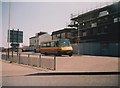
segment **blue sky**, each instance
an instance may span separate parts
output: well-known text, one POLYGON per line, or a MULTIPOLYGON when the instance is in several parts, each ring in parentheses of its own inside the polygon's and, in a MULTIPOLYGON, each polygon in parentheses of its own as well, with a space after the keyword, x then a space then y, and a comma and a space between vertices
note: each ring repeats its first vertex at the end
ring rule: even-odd
MULTIPOLYGON (((58 30, 66 27, 70 22, 70 14, 74 14, 77 15, 82 13, 88 11, 92 10, 93 8, 100 7, 100 5, 107 4, 109 4, 109 1, 108 3, 104 2, 11 2, 10 15, 10 28, 13 29, 13 28, 22 30, 24 34, 24 39, 22 45, 29 45, 29 38, 35 35, 35 33, 42 31, 48 32, 50 35, 52 32, 53 31, 58 30)), ((8 26, 9 8, 9 3, 7 2, 2 2, 2 46, 7 47, 7 34, 8 26)))

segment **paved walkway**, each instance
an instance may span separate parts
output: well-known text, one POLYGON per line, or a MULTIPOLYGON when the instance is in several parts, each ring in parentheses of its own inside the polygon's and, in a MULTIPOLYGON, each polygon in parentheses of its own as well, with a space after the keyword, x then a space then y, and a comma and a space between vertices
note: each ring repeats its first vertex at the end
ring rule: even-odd
MULTIPOLYGON (((59 68, 58 66, 59 70, 56 71, 48 70, 41 68, 32 67, 25 65, 14 63, 10 63, 7 61, 2 61, 2 71, 0 72, 4 73, 2 75, 3 81, 2 79, 3 86, 117 86, 118 84, 118 75, 116 74, 110 75, 112 74, 102 75, 78 75, 80 74, 74 75, 61 75, 39 74, 41 73, 62 72, 66 72, 65 70, 69 68, 66 64, 67 63, 71 63, 72 56, 70 60, 70 58, 66 58, 66 60, 62 59, 64 58, 59 58, 59 60, 63 60, 60 62, 64 61, 64 63, 62 63, 63 67, 65 67, 65 69, 60 70, 60 66, 59 68)), ((105 59, 109 61, 104 62, 106 60, 103 60, 103 62, 104 63, 100 62, 102 60, 96 61, 99 62, 98 65, 90 62, 95 62, 95 57, 91 60, 89 56, 80 56, 82 57, 78 60, 81 60, 81 62, 72 63, 73 66, 76 67, 75 64, 78 65, 78 63, 82 63, 79 65, 86 65, 87 67, 82 67, 81 71, 79 70, 78 72, 82 72, 83 70, 83 68, 87 70, 88 71, 94 71, 86 68, 88 68, 92 67, 92 68, 95 72, 96 67, 100 70, 101 68, 102 67, 104 67, 102 71, 107 71, 112 72, 110 71, 118 72, 118 59, 116 58, 107 58, 105 59), (103 65, 101 66, 99 69, 99 64, 103 65), (89 61, 86 61, 87 60, 89 61), (83 63, 84 62, 86 63, 83 63)), ((67 70, 67 72, 71 71, 72 70, 67 70)), ((102 57, 98 57, 99 59, 102 57)), ((78 58, 74 58, 74 60, 76 59, 78 58)), ((76 71, 78 70, 77 68, 76 71)), ((92 56, 91 58, 93 58, 92 56)))
MULTIPOLYGON (((56 57, 56 64, 55 69, 56 67, 55 73, 56 71, 59 72, 67 72, 65 71, 70 72, 68 71, 72 72, 74 71, 75 72, 118 72, 118 65, 119 61, 120 61, 118 57, 114 57, 98 56, 88 56, 86 55, 76 56, 75 55, 71 57, 67 56, 64 56, 56 57)), ((44 62, 40 64, 44 65, 46 66, 41 66, 46 68, 48 67, 52 68, 54 67, 53 65, 55 64, 50 64, 47 62, 52 62, 48 60, 55 57, 51 56, 43 56, 41 57, 43 61, 40 62, 44 62), (48 61, 45 62, 43 59, 46 59, 46 57, 48 61)), ((31 60, 33 63, 35 59, 33 57, 33 60, 31 60)), ((37 55, 34 55, 34 57, 37 57, 37 55)), ((35 63, 37 63, 36 61, 35 63)), ((24 57, 23 58, 24 60, 24 57)))
POLYGON ((4 61, 3 59, 2 64, 2 70, 3 76, 21 75, 27 75, 37 73, 52 73, 50 72, 57 73, 63 73, 67 72, 68 74, 68 71, 71 75, 71 72, 118 72, 118 67, 119 59, 115 57, 108 57, 92 56, 75 56, 71 57, 57 57, 56 64, 56 70, 50 70, 31 66, 15 63, 9 63, 9 61, 4 61))
POLYGON ((70 57, 57 57, 57 62, 56 60, 57 64, 56 67, 57 71, 70 71, 85 72, 118 72, 118 63, 120 63, 120 60, 116 57, 112 57, 96 56, 74 56, 70 57))
MULTIPOLYGON (((71 57, 65 56, 61 57, 56 57, 56 68, 55 72, 67 72, 65 71, 70 72, 118 72, 118 63, 120 62, 119 58, 115 57, 111 57, 97 56, 73 56, 71 57)), ((44 71, 49 71, 49 72, 53 70, 41 69, 43 68, 32 67, 33 68, 44 71)), ((19 64, 15 63, 15 64, 19 66, 20 65, 20 67, 23 66, 27 67, 31 67, 32 66, 23 65, 23 64, 19 64)), ((45 57, 47 56, 42 56, 42 58, 49 58, 49 56, 45 57)), ((24 70, 26 68, 22 68, 25 73, 26 70, 24 70)), ((9 66, 6 68, 5 66, 5 69, 10 69, 9 68, 9 66)), ((3 69, 4 71, 4 67, 3 65, 3 69)), ((13 67, 13 68, 17 69, 14 67, 13 67)), ((20 69, 19 67, 18 69, 20 69)))
POLYGON ((49 71, 49 70, 41 68, 34 67, 26 65, 14 63, 9 63, 9 61, 2 61, 2 76, 17 76, 29 74, 34 73, 45 72, 49 71))

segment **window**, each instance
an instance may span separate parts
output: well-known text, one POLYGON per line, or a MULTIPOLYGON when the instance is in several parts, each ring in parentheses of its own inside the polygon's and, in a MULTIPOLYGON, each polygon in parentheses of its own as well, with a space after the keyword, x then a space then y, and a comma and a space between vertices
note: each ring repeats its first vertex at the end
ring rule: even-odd
POLYGON ((100 34, 104 34, 108 33, 108 26, 101 26, 103 27, 99 27, 97 33, 100 34))
POLYGON ((39 45, 39 40, 37 40, 37 45, 39 45))
POLYGON ((97 31, 98 34, 102 33, 101 32, 101 28, 98 28, 97 31))
POLYGON ((109 43, 101 43, 101 47, 102 49, 106 49, 109 48, 109 43))
POLYGON ((46 46, 45 42, 43 45, 42 43, 42 47, 46 47, 46 46))
POLYGON ((51 42, 51 47, 55 47, 55 43, 53 42, 51 42))
POLYGON ((59 46, 70 46, 71 45, 69 40, 60 40, 59 42, 59 46))
POLYGON ((103 18, 105 19, 105 21, 109 19, 107 17, 103 18))
POLYGON ((71 33, 69 31, 67 34, 67 38, 71 38, 71 33))
POLYGON ((96 35, 97 33, 98 28, 93 28, 93 35, 96 35))
POLYGON ((78 35, 78 31, 73 31, 71 35, 73 36, 71 37, 77 37, 78 35))
POLYGON ((91 34, 91 30, 87 30, 87 32, 86 36, 90 36, 91 34))
POLYGON ((57 38, 60 38, 60 34, 57 34, 57 38))
POLYGON ((110 13, 106 10, 104 11, 103 11, 99 13, 99 17, 105 16, 109 14, 110 13))
POLYGON ((50 47, 50 43, 49 42, 45 45, 48 47, 50 47))
POLYGON ((114 23, 118 22, 119 20, 120 22, 120 18, 114 18, 114 23))
POLYGON ((102 19, 98 19, 98 22, 102 21, 100 20, 102 19))
POLYGON ((61 38, 65 38, 65 33, 61 33, 61 38))
POLYGON ((116 17, 115 19, 114 17, 114 23, 118 22, 119 21, 120 23, 120 17, 116 17))
POLYGON ((107 29, 108 27, 109 26, 104 26, 104 29, 107 29))
POLYGON ((58 45, 58 41, 56 41, 55 43, 54 41, 55 47, 58 47, 59 43, 58 45))
POLYGON ((97 27, 97 23, 93 23, 92 22, 91 27, 97 27))
POLYGON ((84 26, 85 24, 86 23, 81 24, 84 26))
POLYGON ((104 26, 103 33, 107 33, 108 31, 108 26, 104 26))
POLYGON ((53 35, 53 39, 57 39, 56 35, 53 35))
POLYGON ((87 32, 83 32, 83 36, 87 36, 87 32))

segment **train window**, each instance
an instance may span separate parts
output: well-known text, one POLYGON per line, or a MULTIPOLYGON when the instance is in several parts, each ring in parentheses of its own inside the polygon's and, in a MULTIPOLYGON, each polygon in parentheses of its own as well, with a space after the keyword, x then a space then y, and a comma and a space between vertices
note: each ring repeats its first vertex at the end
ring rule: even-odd
POLYGON ((55 35, 51 36, 54 38, 52 39, 57 39, 57 36, 55 35))
POLYGON ((56 41, 55 43, 54 41, 55 47, 58 47, 58 41, 56 41))
POLYGON ((60 40, 59 42, 59 46, 70 46, 70 41, 68 40, 60 40))
POLYGON ((67 34, 67 38, 71 38, 71 32, 68 32, 67 34))
POLYGON ((46 47, 46 44, 44 43, 43 42, 42 47, 46 47))
POLYGON ((51 42, 51 47, 55 47, 55 43, 53 42, 51 42))
POLYGON ((57 34, 57 38, 60 38, 60 34, 57 34))
POLYGON ((65 38, 65 33, 61 33, 61 38, 65 38))
POLYGON ((50 47, 51 45, 49 41, 46 45, 46 47, 50 47))

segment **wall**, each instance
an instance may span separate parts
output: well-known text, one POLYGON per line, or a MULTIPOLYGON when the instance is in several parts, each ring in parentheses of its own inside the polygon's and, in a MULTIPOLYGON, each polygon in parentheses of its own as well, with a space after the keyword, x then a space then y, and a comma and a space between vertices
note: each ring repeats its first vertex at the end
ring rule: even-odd
POLYGON ((39 48, 39 44, 40 46, 41 42, 43 42, 47 41, 52 40, 52 36, 48 34, 43 34, 43 35, 33 38, 29 40, 30 42, 30 49, 33 50, 37 48, 38 46, 39 48), (35 41, 36 41, 36 42, 35 43, 35 41))
POLYGON ((5 60, 10 61, 10 63, 16 63, 21 64, 28 65, 36 67, 41 67, 45 69, 56 70, 56 57, 54 56, 49 57, 47 56, 43 56, 40 54, 19 54, 18 56, 15 54, 13 54, 13 58, 11 54, 10 53, 9 59, 7 53, 2 53, 2 59, 5 60))
MULTIPOLYGON (((79 48, 80 55, 95 55, 110 56, 120 56, 119 51, 120 53, 119 46, 120 48, 120 43, 80 43, 80 50, 79 48)), ((73 53, 77 54, 78 52, 78 45, 76 44, 72 44, 74 50, 73 53)))
POLYGON ((39 37, 38 41, 39 39, 39 44, 40 46, 41 42, 43 42, 47 41, 52 40, 52 36, 48 34, 44 34, 40 36, 39 37))

